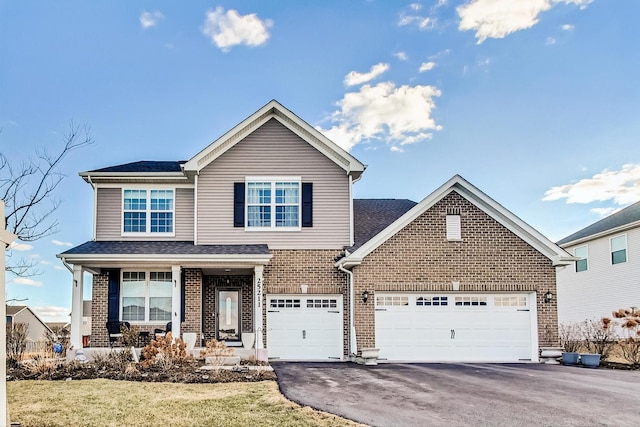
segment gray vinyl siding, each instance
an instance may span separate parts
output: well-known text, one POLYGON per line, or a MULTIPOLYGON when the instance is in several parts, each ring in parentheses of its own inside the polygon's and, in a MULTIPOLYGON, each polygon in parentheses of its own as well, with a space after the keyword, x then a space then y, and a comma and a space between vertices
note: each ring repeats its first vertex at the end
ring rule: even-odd
MULTIPOLYGON (((175 237, 159 236, 161 237, 147 236, 142 237, 138 236, 134 237, 121 235, 122 195, 122 188, 97 188, 97 217, 96 240, 108 241, 109 240, 167 240, 190 241, 194 240, 194 190, 189 188, 177 188, 175 194, 175 213, 174 217, 175 233, 175 237)), ((135 184, 126 187, 129 188, 136 188, 135 184)))
POLYGON ((244 244, 267 243, 271 249, 336 249, 350 244, 349 211, 349 178, 344 170, 276 120, 271 119, 202 170, 198 178, 198 244, 244 244), (313 182, 313 227, 303 228, 299 231, 245 231, 243 227, 233 228, 233 182, 244 182, 246 176, 302 176, 302 182, 313 182))

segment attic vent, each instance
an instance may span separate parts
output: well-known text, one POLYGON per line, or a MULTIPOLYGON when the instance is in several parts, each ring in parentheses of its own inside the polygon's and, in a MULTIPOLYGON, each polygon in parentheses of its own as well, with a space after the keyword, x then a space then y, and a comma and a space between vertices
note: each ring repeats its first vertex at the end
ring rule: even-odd
POLYGON ((446 236, 448 241, 454 241, 461 240, 461 223, 459 214, 455 215, 449 215, 449 213, 446 217, 446 236))
POLYGON ((449 215, 460 215, 461 213, 461 211, 459 207, 448 207, 446 210, 446 214, 449 215))

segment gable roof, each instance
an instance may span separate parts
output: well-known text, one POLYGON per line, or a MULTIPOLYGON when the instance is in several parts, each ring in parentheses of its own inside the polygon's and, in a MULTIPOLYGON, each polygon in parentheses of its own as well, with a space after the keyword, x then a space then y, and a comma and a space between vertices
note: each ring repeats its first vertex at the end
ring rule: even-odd
POLYGON ((27 308, 27 306, 21 305, 6 305, 6 314, 10 316, 13 316, 17 314, 23 310, 27 308))
POLYGON ((616 233, 633 227, 640 226, 640 201, 625 208, 620 211, 602 219, 564 238, 558 241, 557 244, 563 246, 567 246, 606 235, 616 233))
POLYGON ((417 204, 416 202, 406 199, 353 199, 353 205, 354 227, 354 245, 348 250, 352 252, 371 239, 417 204))
POLYGON ((336 266, 350 267, 361 263, 364 258, 450 193, 454 191, 466 199, 519 237, 552 261, 554 265, 563 265, 568 264, 574 260, 572 256, 484 193, 459 175, 456 175, 449 180, 404 214, 354 251, 336 262, 336 266))
POLYGON ((197 154, 184 165, 184 171, 188 174, 195 174, 219 157, 248 135, 253 132, 269 120, 274 119, 304 140, 331 160, 353 177, 354 181, 359 179, 366 166, 360 162, 346 151, 330 140, 320 132, 275 100, 272 100, 212 143, 197 154))

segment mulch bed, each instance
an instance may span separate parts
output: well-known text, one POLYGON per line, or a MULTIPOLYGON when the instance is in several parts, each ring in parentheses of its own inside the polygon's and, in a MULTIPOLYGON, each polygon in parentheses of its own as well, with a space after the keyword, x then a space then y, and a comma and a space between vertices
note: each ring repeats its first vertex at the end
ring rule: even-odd
POLYGON ((600 367, 609 369, 624 370, 640 370, 640 365, 638 364, 633 364, 614 362, 605 361, 601 361, 600 366, 600 367))
POLYGON ((7 381, 32 380, 60 380, 105 379, 152 382, 197 383, 253 382, 277 379, 275 373, 269 370, 258 370, 250 369, 246 366, 240 366, 227 369, 199 370, 205 363, 199 360, 195 360, 173 366, 167 369, 162 369, 156 366, 145 369, 140 363, 129 363, 118 366, 103 366, 90 362, 86 363, 68 362, 53 363, 49 365, 29 366, 21 363, 13 366, 7 366, 7 381))

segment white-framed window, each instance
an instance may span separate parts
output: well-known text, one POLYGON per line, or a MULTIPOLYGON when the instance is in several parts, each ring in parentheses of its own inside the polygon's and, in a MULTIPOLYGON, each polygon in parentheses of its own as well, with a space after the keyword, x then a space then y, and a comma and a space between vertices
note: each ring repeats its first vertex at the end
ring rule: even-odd
POLYGON ((581 259, 576 261, 575 267, 577 272, 585 271, 588 270, 588 249, 587 244, 583 246, 579 246, 574 249, 574 256, 581 259))
POLYGON ((253 230, 301 230, 301 177, 246 177, 246 228, 253 230))
POLYGON ((122 275, 120 298, 120 317, 122 321, 137 322, 159 322, 163 323, 171 321, 172 305, 172 273, 168 271, 124 271, 122 275))
POLYGON ((611 264, 618 264, 627 262, 627 238, 626 234, 617 236, 610 238, 611 264))
POLYGON ((452 241, 457 241, 462 239, 461 234, 461 220, 460 215, 446 215, 446 234, 447 240, 452 241))
POLYGON ((123 189, 123 200, 122 233, 129 235, 140 235, 149 234, 156 235, 160 234, 169 235, 174 235, 174 195, 175 193, 173 189, 123 189))

